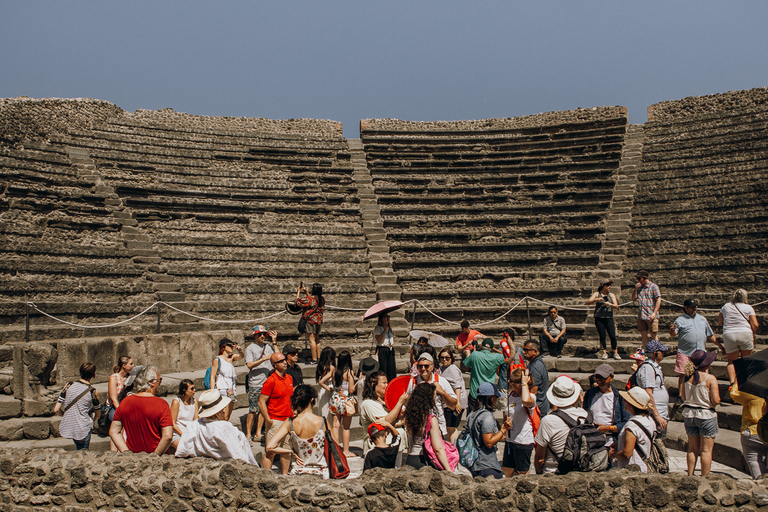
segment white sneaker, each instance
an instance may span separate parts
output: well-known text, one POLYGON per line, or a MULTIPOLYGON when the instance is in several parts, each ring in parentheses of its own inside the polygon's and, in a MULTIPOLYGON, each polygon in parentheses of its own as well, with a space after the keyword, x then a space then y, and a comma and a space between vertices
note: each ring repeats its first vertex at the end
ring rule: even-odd
POLYGON ((621 356, 617 353, 614 353, 613 357, 617 360, 621 360, 621 356))
POLYGON ((604 352, 601 358, 604 360, 608 359, 608 355, 607 352, 604 352))

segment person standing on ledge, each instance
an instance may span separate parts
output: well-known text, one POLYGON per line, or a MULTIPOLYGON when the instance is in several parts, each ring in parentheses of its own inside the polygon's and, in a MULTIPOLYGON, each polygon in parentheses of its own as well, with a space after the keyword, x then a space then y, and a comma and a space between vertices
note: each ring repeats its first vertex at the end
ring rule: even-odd
POLYGON ((263 439, 261 432, 264 424, 264 418, 259 413, 259 402, 262 386, 273 369, 269 357, 276 352, 275 345, 277 338, 277 331, 268 332, 265 326, 257 325, 254 329, 254 343, 248 346, 245 351, 246 365, 249 370, 247 377, 248 385, 249 412, 246 419, 246 438, 260 443, 263 439), (256 420, 256 433, 252 436, 254 420, 256 420), (271 339, 271 343, 266 343, 267 335, 271 339))
POLYGON ((323 316, 325 303, 325 299, 322 295, 322 285, 318 283, 313 283, 310 294, 308 293, 302 282, 297 290, 295 304, 303 309, 302 318, 305 322, 305 335, 309 342, 311 354, 311 360, 309 364, 316 365, 321 351, 319 336, 323 322, 323 316), (301 296, 303 292, 304 297, 301 296))
POLYGON ((611 292, 611 286, 614 282, 609 279, 604 279, 598 288, 586 302, 587 305, 595 304, 594 317, 595 325, 599 335, 599 339, 602 352, 602 359, 608 359, 608 354, 606 348, 606 334, 610 339, 614 359, 621 359, 618 353, 617 339, 614 318, 614 309, 618 309, 618 303, 616 295, 611 292))
POLYGON ((659 324, 659 312, 661 305, 661 295, 658 285, 650 281, 648 271, 642 270, 637 272, 636 277, 637 282, 632 292, 631 299, 633 302, 637 301, 639 305, 639 310, 637 324, 639 330, 641 334, 642 346, 643 350, 645 350, 650 335, 650 339, 657 339, 659 324))
POLYGON ((394 334, 390 326, 390 317, 388 313, 381 313, 378 317, 378 323, 374 330, 374 336, 376 343, 376 348, 380 370, 386 374, 388 381, 392 381, 397 376, 394 352, 394 334))

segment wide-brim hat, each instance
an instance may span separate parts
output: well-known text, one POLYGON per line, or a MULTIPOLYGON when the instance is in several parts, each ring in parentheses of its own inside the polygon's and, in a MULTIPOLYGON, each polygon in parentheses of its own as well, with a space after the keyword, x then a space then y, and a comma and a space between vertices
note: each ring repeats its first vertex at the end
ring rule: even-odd
POLYGON ((374 372, 378 371, 380 369, 380 365, 378 361, 371 357, 366 357, 360 361, 358 369, 360 373, 367 376, 374 372))
POLYGON ((129 375, 126 379, 124 383, 124 387, 126 387, 132 385, 136 378, 138 374, 144 367, 144 365, 139 365, 133 367, 129 375))
POLYGON ((219 391, 215 389, 211 389, 203 392, 197 400, 197 401, 200 406, 199 413, 199 417, 202 418, 213 416, 230 404, 231 400, 230 397, 222 396, 219 391))
POLYGON ((707 352, 703 350, 696 350, 690 357, 691 362, 695 365, 696 368, 704 368, 709 366, 716 360, 717 356, 717 352, 707 352))
POLYGON ((578 399, 582 390, 581 386, 568 376, 562 375, 555 380, 548 390, 546 394, 550 404, 559 407, 567 407, 573 405, 578 399))
POLYGON ((643 410, 648 410, 650 407, 650 397, 645 389, 639 386, 635 386, 627 391, 619 391, 620 396, 636 408, 643 410))
POLYGON ((288 313, 293 315, 297 315, 303 312, 303 308, 295 304, 295 302, 286 302, 285 304, 285 308, 288 313))

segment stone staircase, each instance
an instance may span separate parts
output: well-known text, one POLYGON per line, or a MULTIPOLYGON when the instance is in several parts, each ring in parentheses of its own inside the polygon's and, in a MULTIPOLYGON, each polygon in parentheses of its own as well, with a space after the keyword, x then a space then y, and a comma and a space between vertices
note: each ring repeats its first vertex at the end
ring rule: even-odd
MULTIPOLYGON (((623 264, 626 259, 627 247, 631 224, 631 214, 639 169, 642 164, 643 130, 642 125, 630 125, 627 129, 621 158, 621 162, 616 174, 616 182, 608 214, 606 218, 606 230, 603 237, 598 269, 604 271, 604 276, 614 279, 620 285, 620 280, 623 276, 623 264)), ((620 292, 620 286, 616 286, 615 294, 620 292)))
MULTIPOLYGON (((349 148, 353 170, 353 176, 357 187, 364 233, 368 248, 371 275, 376 285, 376 301, 401 300, 402 296, 402 290, 398 283, 398 276, 393 272, 389 245, 381 216, 381 212, 372 182, 361 140, 357 139, 348 139, 349 148)), ((391 325, 397 337, 407 336, 408 329, 403 311, 396 311, 391 313, 391 325)))

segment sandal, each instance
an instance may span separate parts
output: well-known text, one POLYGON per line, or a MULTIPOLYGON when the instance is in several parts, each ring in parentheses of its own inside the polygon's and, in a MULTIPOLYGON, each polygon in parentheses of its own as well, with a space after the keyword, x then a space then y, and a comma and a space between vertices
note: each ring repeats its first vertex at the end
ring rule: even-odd
POLYGON ((360 457, 358 455, 352 452, 344 452, 345 457, 350 458, 360 457))

